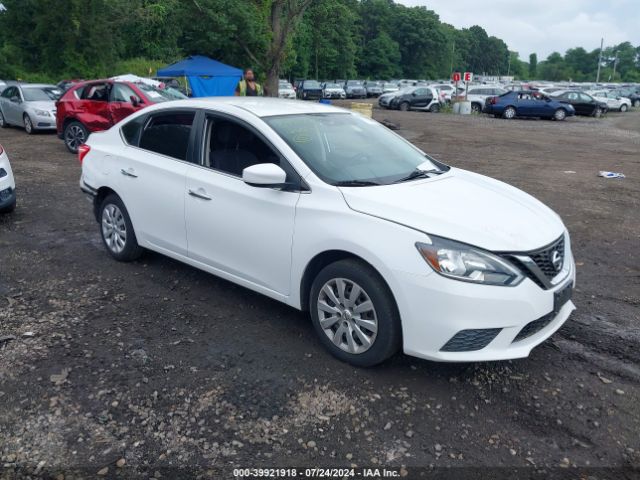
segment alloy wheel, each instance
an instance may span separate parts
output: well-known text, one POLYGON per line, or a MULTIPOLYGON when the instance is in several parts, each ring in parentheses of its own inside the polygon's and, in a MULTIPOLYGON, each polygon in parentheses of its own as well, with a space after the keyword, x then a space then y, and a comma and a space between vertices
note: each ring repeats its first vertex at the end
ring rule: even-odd
POLYGON ((504 112, 504 117, 507 119, 513 119, 516 115, 516 110, 512 107, 507 107, 504 112))
POLYGON ((555 119, 560 121, 564 120, 566 116, 566 112, 562 109, 559 109, 555 112, 554 117, 555 119))
POLYGON ((112 252, 117 254, 121 252, 125 247, 127 239, 127 233, 125 219, 123 214, 119 207, 110 203, 104 207, 102 214, 102 222, 101 220, 103 238, 107 246, 112 252))
POLYGON ((33 130, 33 126, 30 117, 27 115, 24 116, 24 121, 25 131, 29 134, 31 134, 33 130))
POLYGON ((374 344, 378 330, 378 320, 374 304, 365 290, 359 285, 353 281, 345 278, 335 278, 326 282, 319 293, 317 303, 318 317, 321 328, 334 345, 346 352, 352 354, 360 354, 366 351, 374 344))
POLYGON ((80 145, 84 144, 86 140, 86 136, 84 130, 78 125, 73 125, 66 129, 65 140, 69 148, 73 150, 77 150, 80 145))

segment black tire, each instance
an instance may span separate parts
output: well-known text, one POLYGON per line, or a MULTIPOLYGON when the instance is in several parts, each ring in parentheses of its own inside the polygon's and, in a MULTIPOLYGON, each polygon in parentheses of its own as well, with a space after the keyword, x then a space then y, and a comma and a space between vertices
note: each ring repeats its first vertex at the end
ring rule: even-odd
POLYGON ((9 125, 6 121, 2 112, 0 110, 0 128, 8 128, 9 126, 9 125))
POLYGON ((553 118, 554 120, 559 121, 564 121, 566 118, 566 111, 562 108, 558 108, 554 113, 553 118))
POLYGON ((409 111, 410 107, 410 104, 407 102, 403 102, 399 104, 399 110, 402 111, 409 111))
POLYGON ((438 104, 434 104, 430 106, 429 111, 433 113, 438 113, 440 110, 440 105, 438 104))
POLYGON ((127 210, 119 196, 115 194, 109 194, 101 203, 98 216, 100 233, 104 245, 110 255, 118 261, 127 262, 135 260, 141 256, 144 250, 138 244, 134 229, 127 210), (111 246, 110 242, 113 236, 109 239, 106 238, 105 225, 105 210, 110 209, 115 206, 122 215, 125 229, 125 238, 123 247, 119 250, 111 246))
POLYGON ((12 203, 8 205, 3 208, 0 208, 0 214, 6 214, 10 213, 14 211, 16 207, 16 199, 14 199, 12 203))
POLYGON ((515 118, 517 114, 515 107, 511 106, 509 106, 504 109, 502 116, 502 118, 509 119, 515 119, 515 118))
POLYGON ((472 113, 476 113, 478 114, 482 112, 482 106, 478 103, 472 103, 471 108, 472 113))
POLYGON ((33 125, 33 123, 28 114, 24 113, 23 120, 25 131, 27 134, 31 135, 35 133, 35 128, 33 125))
POLYGON ((596 118, 601 118, 604 113, 602 108, 598 107, 594 110, 593 116, 596 118))
POLYGON ((622 104, 619 109, 621 113, 627 112, 628 108, 629 107, 625 104, 622 104))
POLYGON ((85 143, 89 136, 89 132, 83 124, 75 120, 68 123, 64 128, 63 137, 65 145, 72 154, 77 154, 79 146, 85 143))
MULTIPOLYGON (((321 342, 334 356, 343 361, 359 367, 369 367, 380 363, 397 353, 401 346, 401 326, 400 317, 392 294, 387 285, 379 274, 371 267, 362 261, 354 259, 347 259, 330 264, 319 273, 312 284, 309 301, 312 322, 321 342), (361 353, 350 353, 337 346, 329 337, 321 325, 318 310, 321 291, 325 285, 333 279, 343 279, 356 284, 364 291, 371 301, 377 317, 377 331, 370 347, 361 353)), ((335 324, 346 323, 345 317, 341 317, 335 324)), ((354 341, 362 343, 354 333, 352 337, 354 341)))
POLYGON ((640 107, 640 99, 638 99, 633 102, 633 106, 637 108, 640 107))

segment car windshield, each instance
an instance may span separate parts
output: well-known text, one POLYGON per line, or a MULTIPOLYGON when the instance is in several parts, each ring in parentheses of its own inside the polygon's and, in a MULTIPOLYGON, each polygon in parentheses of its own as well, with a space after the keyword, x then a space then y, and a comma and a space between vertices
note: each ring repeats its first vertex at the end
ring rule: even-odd
POLYGON ((25 101, 54 101, 58 99, 62 93, 59 89, 51 87, 31 87, 29 88, 23 88, 22 91, 25 101))
POLYGON ((284 89, 291 89, 293 88, 291 84, 287 82, 280 82, 279 84, 279 88, 284 89))
POLYGON ((308 89, 316 89, 320 88, 320 84, 316 81, 305 81, 303 85, 303 88, 308 89))
POLYGON ((347 113, 329 113, 325 114, 302 114, 268 117, 264 119, 270 126, 305 162, 321 179, 332 185, 349 185, 358 186, 390 184, 404 179, 416 171, 419 166, 421 170, 448 170, 448 168, 425 155, 409 143, 375 121, 361 116, 347 113))
POLYGON ((339 85, 335 83, 327 83, 325 86, 325 88, 341 88, 340 85, 339 85))
POLYGON ((349 86, 360 86, 362 83, 359 81, 355 80, 351 80, 347 82, 348 87, 349 86))
POLYGON ((155 103, 159 103, 173 100, 184 99, 189 98, 177 90, 172 88, 163 89, 159 89, 150 85, 142 83, 136 84, 136 85, 145 95, 149 100, 155 103))

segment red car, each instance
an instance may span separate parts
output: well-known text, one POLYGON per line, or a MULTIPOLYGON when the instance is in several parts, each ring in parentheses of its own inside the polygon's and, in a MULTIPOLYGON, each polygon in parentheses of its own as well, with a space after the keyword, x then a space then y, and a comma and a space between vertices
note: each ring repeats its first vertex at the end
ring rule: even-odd
POLYGON ((57 109, 56 122, 58 137, 64 140, 66 147, 73 153, 77 153, 78 147, 86 141, 90 133, 106 130, 126 117, 138 110, 153 104, 187 97, 173 89, 159 89, 148 84, 109 80, 94 80, 75 84, 60 97, 56 104, 57 109))

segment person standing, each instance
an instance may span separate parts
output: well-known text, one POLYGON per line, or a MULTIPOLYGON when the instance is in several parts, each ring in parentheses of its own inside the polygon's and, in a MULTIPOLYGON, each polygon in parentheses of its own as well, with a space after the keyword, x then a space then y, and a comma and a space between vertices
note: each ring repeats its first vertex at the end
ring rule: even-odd
POLYGON ((255 76, 253 70, 249 68, 246 68, 243 74, 243 79, 241 79, 236 88, 235 93, 236 96, 263 96, 264 92, 263 88, 260 84, 255 81, 255 76))

